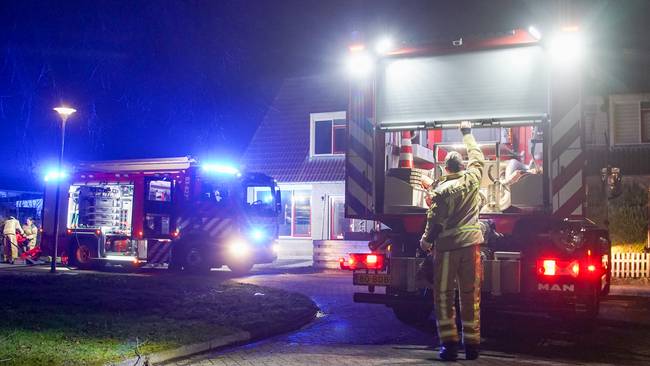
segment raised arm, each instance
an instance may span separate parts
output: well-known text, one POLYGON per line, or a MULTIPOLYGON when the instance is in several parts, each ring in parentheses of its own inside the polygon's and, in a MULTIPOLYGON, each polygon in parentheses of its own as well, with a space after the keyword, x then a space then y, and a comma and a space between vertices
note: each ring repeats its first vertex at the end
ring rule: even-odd
POLYGON ((471 132, 471 122, 463 121, 460 125, 460 129, 463 136, 463 142, 465 143, 468 154, 468 162, 466 170, 466 173, 475 178, 477 182, 480 182, 482 178, 484 166, 484 156, 481 150, 471 132))

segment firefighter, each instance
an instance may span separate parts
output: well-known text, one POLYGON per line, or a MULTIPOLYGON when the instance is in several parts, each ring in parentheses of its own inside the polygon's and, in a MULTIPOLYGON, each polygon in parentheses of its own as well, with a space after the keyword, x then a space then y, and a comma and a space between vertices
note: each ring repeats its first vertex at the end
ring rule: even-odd
POLYGON ((38 230, 31 217, 26 219, 26 223, 23 226, 23 230, 25 234, 26 239, 28 240, 25 246, 27 247, 25 251, 31 250, 35 248, 37 242, 38 230))
POLYGON ((483 242, 482 233, 478 222, 480 206, 479 188, 483 172, 484 157, 471 132, 471 122, 464 121, 460 125, 469 158, 467 169, 463 170, 462 156, 456 152, 450 152, 445 159, 445 168, 447 173, 431 193, 431 205, 427 213, 427 224, 420 242, 423 251, 431 251, 434 258, 434 280, 433 287, 437 327, 440 343, 440 358, 447 361, 456 361, 460 339, 455 319, 454 302, 456 286, 460 295, 460 314, 462 322, 462 335, 466 358, 470 360, 477 359, 479 355, 480 335, 480 291, 481 269, 479 245, 483 242))
POLYGON ((10 216, 5 222, 3 229, 4 240, 5 244, 5 262, 13 264, 14 259, 18 257, 18 244, 16 236, 16 233, 19 232, 24 235, 24 232, 21 226, 19 221, 14 217, 10 216))

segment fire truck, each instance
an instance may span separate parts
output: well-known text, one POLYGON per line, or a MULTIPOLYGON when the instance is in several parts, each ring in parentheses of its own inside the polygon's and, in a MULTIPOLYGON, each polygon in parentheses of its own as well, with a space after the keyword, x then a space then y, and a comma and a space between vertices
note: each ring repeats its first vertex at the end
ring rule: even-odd
POLYGON ((419 241, 425 226, 428 193, 420 182, 435 182, 443 173, 445 154, 455 151, 468 158, 459 129, 460 121, 471 121, 473 132, 485 157, 484 172, 480 188, 482 203, 480 217, 486 240, 481 246, 483 274, 481 309, 531 313, 542 316, 557 315, 571 319, 589 320, 597 315, 601 298, 609 292, 611 273, 611 245, 608 232, 586 219, 584 129, 582 122, 581 37, 578 28, 567 27, 545 40, 536 29, 518 29, 488 37, 466 37, 423 45, 409 45, 376 52, 358 44, 350 47, 349 66, 351 71, 346 162, 346 217, 380 222, 382 229, 371 243, 372 253, 351 253, 340 260, 341 267, 353 271, 353 284, 368 289, 354 293, 354 302, 381 304, 391 307, 398 318, 406 322, 417 322, 428 318, 433 308, 431 283, 417 274, 425 256, 419 252, 419 241))
POLYGON ((245 274, 256 264, 273 262, 277 256, 278 216, 280 208, 280 191, 273 177, 258 173, 240 173, 235 167, 209 163, 201 165, 190 157, 175 158, 91 162, 78 164, 70 175, 51 175, 46 188, 44 203, 42 248, 45 254, 53 255, 56 225, 59 233, 57 252, 62 261, 81 268, 89 268, 109 264, 128 266, 149 266, 168 265, 170 269, 199 272, 226 265, 234 272, 245 274), (60 190, 57 215, 56 185, 60 190))

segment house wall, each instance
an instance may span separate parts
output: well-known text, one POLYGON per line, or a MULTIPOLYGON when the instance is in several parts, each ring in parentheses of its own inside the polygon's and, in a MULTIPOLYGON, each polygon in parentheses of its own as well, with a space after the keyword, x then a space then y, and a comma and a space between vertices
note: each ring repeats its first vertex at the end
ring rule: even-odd
POLYGON ((279 183, 280 188, 289 189, 295 187, 302 189, 311 188, 311 238, 281 237, 279 241, 278 259, 302 259, 311 260, 313 256, 313 240, 329 240, 330 228, 330 207, 329 202, 331 197, 335 196, 344 197, 344 182, 323 182, 319 183, 279 183))

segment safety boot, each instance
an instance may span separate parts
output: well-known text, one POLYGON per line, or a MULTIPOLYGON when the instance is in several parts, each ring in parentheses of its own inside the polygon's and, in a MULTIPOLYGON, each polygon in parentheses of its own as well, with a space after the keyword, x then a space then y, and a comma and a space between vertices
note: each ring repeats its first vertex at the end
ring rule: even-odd
POLYGON ((479 356, 479 345, 477 344, 465 344, 465 358, 468 360, 476 360, 479 356))
POLYGON ((458 343, 456 342, 447 342, 442 344, 440 348, 439 357, 444 361, 456 361, 458 357, 458 343))

